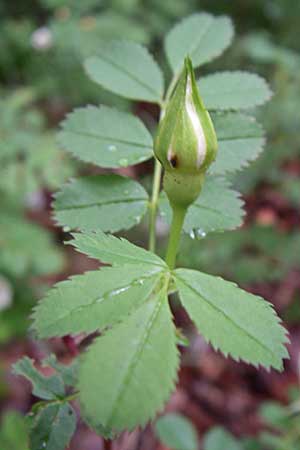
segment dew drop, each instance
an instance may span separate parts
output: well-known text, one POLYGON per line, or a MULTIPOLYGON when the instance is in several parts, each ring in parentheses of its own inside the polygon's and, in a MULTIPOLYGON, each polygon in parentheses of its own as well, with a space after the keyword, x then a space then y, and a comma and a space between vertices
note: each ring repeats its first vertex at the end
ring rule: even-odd
POLYGON ((190 239, 195 239, 196 235, 194 230, 192 229, 189 234, 189 236, 192 238, 190 239))
POLYGON ((118 161, 120 165, 120 166, 125 167, 127 167, 129 164, 128 160, 126 158, 122 158, 118 161))
POLYGON ((64 226, 63 229, 64 233, 65 231, 66 233, 71 231, 71 228, 68 226, 64 226))
POLYGON ((140 222, 141 218, 140 216, 135 216, 137 217, 134 217, 135 222, 138 223, 140 222))
POLYGON ((198 228, 200 229, 197 229, 195 233, 196 233, 197 240, 198 239, 202 239, 206 237, 206 232, 202 229, 198 228))
POLYGON ((109 151, 113 152, 117 150, 117 147, 114 145, 109 145, 108 148, 109 151))

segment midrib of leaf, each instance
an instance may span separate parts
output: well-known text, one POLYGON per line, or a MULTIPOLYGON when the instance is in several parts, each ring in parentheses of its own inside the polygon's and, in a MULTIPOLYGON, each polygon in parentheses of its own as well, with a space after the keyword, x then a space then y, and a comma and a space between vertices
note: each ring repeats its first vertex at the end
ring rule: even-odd
POLYGON ((118 294, 127 290, 140 280, 144 280, 149 279, 152 277, 158 277, 158 273, 153 274, 152 272, 149 276, 145 276, 136 278, 130 283, 128 284, 106 292, 104 294, 93 299, 90 303, 77 306, 69 311, 63 315, 59 317, 56 317, 53 323, 49 326, 45 329, 48 330, 54 323, 56 324, 62 321, 67 317, 77 312, 87 308, 92 308, 95 304, 100 303, 106 299, 106 297, 114 297, 118 295, 118 294))
POLYGON ((264 137, 262 136, 255 136, 248 135, 244 136, 231 136, 224 138, 218 138, 218 140, 219 142, 228 141, 242 140, 247 139, 262 139, 263 141, 264 137))
POLYGON ((83 136, 92 138, 99 139, 106 141, 111 142, 128 145, 136 147, 145 148, 149 149, 151 146, 151 144, 147 145, 147 144, 140 143, 123 139, 116 138, 109 136, 102 136, 104 135, 94 133, 75 130, 69 129, 63 129, 62 132, 65 133, 72 133, 83 136))
MULTIPOLYGON (((126 254, 126 258, 134 261, 137 262, 158 267, 161 269, 166 269, 167 267, 163 260, 159 263, 155 261, 153 261, 145 260, 139 257, 128 255, 130 254, 126 254)), ((116 252, 109 251, 109 249, 105 249, 104 252, 108 254, 110 253, 111 254, 115 256, 123 258, 124 256, 124 254, 120 254, 116 252)), ((94 242, 97 244, 97 241, 94 242)))
POLYGON ((118 391, 112 404, 111 412, 106 424, 107 427, 110 427, 119 404, 125 391, 129 381, 136 366, 139 360, 140 356, 143 352, 149 338, 152 329, 158 316, 164 301, 167 301, 166 297, 162 295, 163 291, 160 291, 160 301, 157 301, 157 303, 147 326, 146 326, 143 338, 141 340, 140 344, 132 358, 132 360, 127 368, 127 372, 123 378, 123 382, 119 387, 118 391))
POLYGON ((132 73, 128 71, 122 66, 118 64, 113 60, 112 60, 106 56, 105 56, 100 52, 97 54, 106 62, 110 64, 118 69, 122 72, 124 73, 130 78, 138 83, 143 87, 147 89, 151 94, 155 94, 159 98, 161 97, 160 93, 155 90, 150 86, 142 81, 137 77, 132 74, 132 73))
POLYGON ((216 311, 221 314, 230 322, 240 331, 245 334, 264 350, 268 352, 273 358, 277 359, 277 355, 268 347, 262 343, 257 339, 255 335, 252 335, 249 331, 242 327, 237 323, 229 316, 224 311, 220 309, 215 305, 201 293, 191 286, 176 273, 176 276, 183 284, 197 295, 204 299, 204 301, 210 305, 210 307, 216 311))
POLYGON ((94 202, 83 204, 71 206, 73 205, 71 205, 60 208, 55 208, 57 212, 58 211, 62 211, 76 209, 82 209, 89 208, 95 206, 99 206, 99 207, 107 205, 125 203, 144 202, 148 199, 140 197, 136 197, 138 198, 118 199, 114 199, 110 201, 94 202))
POLYGON ((214 213, 218 215, 218 216, 222 216, 231 217, 231 215, 226 213, 227 212, 221 212, 221 214, 218 210, 211 208, 211 207, 196 203, 194 203, 193 206, 194 207, 201 209, 205 209, 206 210, 214 213))
MULTIPOLYGON (((244 94, 247 92, 248 92, 252 94, 256 92, 261 90, 260 88, 252 89, 254 88, 249 88, 245 89, 241 86, 234 86, 229 90, 223 90, 222 88, 221 95, 228 95, 226 94, 232 95, 232 93, 236 94, 239 93, 244 94)), ((210 89, 212 90, 208 90, 207 89, 206 94, 211 94, 215 95, 215 92, 213 88, 210 89)), ((201 88, 200 81, 199 86, 201 88)))

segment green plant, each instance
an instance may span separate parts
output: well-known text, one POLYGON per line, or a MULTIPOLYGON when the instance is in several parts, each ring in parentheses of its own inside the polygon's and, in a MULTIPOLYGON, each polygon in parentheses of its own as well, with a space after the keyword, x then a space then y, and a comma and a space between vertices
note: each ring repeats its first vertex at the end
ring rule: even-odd
MULTIPOLYGON (((203 237, 206 233, 236 228, 242 223, 243 209, 239 194, 232 190, 226 175, 242 168, 258 156, 263 147, 264 139, 262 129, 252 117, 239 111, 254 107, 268 100, 271 92, 264 80, 253 74, 238 72, 222 72, 200 78, 196 86, 193 71, 186 57, 190 57, 194 68, 209 62, 223 52, 231 42, 234 33, 231 21, 226 17, 215 17, 204 13, 191 16, 176 25, 165 37, 165 51, 173 73, 166 94, 161 70, 144 47, 125 41, 112 41, 101 46, 95 56, 86 60, 85 67, 90 77, 107 90, 131 100, 141 100, 154 103, 161 108, 160 125, 155 147, 164 166, 166 175, 182 182, 182 191, 168 180, 167 197, 160 189, 162 167, 156 159, 151 199, 138 182, 115 173, 78 178, 66 184, 56 196, 54 207, 57 222, 71 230, 79 230, 71 243, 77 250, 110 266, 75 276, 55 286, 35 309, 33 315, 33 328, 40 339, 82 333, 100 333, 80 359, 77 381, 72 400, 79 395, 82 418, 103 436, 110 437, 123 430, 146 424, 164 405, 175 385, 179 361, 177 346, 178 340, 167 297, 178 291, 180 300, 201 333, 212 346, 235 359, 282 370, 282 359, 288 356, 285 346, 287 340, 286 333, 270 304, 218 277, 188 269, 174 269, 181 229, 192 236, 203 237), (205 107, 210 111, 219 144, 218 156, 213 164, 210 157, 195 161, 194 152, 199 138, 186 113, 190 107, 195 109, 205 141, 204 156, 210 154, 212 132, 200 113, 199 107, 207 115, 198 92, 199 88, 205 107), (105 232, 117 232, 137 225, 147 211, 149 216, 149 251, 105 232), (166 262, 155 253, 156 241, 155 225, 158 209, 171 226, 166 262), (176 144, 176 163, 171 152, 164 159, 158 149, 164 122, 171 139, 164 137, 163 142, 182 142, 182 148, 176 144), (175 108, 174 99, 182 88, 186 90, 175 108), (189 148, 184 148, 185 138, 189 143, 189 148), (191 92, 188 85, 190 76, 192 80, 191 92)), ((68 116, 59 135, 59 142, 77 158, 107 169, 122 168, 148 160, 153 157, 153 144, 151 134, 140 120, 130 114, 103 105, 77 109, 68 116)), ((60 388, 52 390, 50 402, 66 405, 70 399, 60 388)), ((26 369, 26 375, 35 385, 36 373, 26 369)), ((23 375, 18 362, 15 371, 23 375)), ((47 399, 39 390, 37 395, 47 399)))

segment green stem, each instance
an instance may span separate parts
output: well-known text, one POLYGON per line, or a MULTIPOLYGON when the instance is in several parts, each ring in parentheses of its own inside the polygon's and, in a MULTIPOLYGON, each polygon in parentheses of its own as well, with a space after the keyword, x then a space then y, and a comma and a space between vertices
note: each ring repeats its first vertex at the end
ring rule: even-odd
POLYGON ((149 205, 150 213, 149 236, 149 250, 155 253, 156 233, 156 220, 158 203, 158 199, 160 188, 161 175, 162 171, 162 167, 158 160, 155 159, 155 164, 153 181, 152 194, 151 201, 149 205))
MULTIPOLYGON (((155 158, 154 178, 153 176, 152 192, 151 201, 149 204, 150 215, 149 226, 149 250, 155 253, 156 239, 156 220, 158 205, 158 200, 160 188, 160 184, 162 172, 162 168, 160 162, 155 158)), ((179 74, 176 74, 172 79, 167 90, 165 98, 161 105, 160 120, 163 116, 166 106, 171 95, 178 80, 179 74)))
POLYGON ((171 270, 174 269, 176 262, 176 258, 179 244, 180 240, 180 236, 184 221, 187 210, 187 208, 182 208, 173 206, 172 209, 173 214, 168 244, 165 260, 171 270))

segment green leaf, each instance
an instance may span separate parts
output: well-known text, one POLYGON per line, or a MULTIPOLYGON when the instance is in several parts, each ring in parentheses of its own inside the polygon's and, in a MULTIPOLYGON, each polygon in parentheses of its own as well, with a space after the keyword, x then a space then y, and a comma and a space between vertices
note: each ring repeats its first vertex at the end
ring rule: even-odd
POLYGON ((124 229, 128 229, 139 223, 147 208, 148 195, 142 186, 131 179, 114 174, 108 175, 99 175, 84 177, 74 180, 65 185, 60 192, 56 195, 54 204, 55 218, 59 225, 66 226, 72 229, 91 230, 101 229, 103 231, 115 232, 124 229))
POLYGON ((103 336, 97 339, 92 345, 82 361, 79 377, 79 384, 81 403, 86 415, 91 418, 91 422, 118 431, 126 429, 131 430, 138 425, 142 426, 153 417, 157 410, 161 409, 174 387, 178 363, 178 357, 175 342, 175 331, 167 299, 166 290, 162 289, 139 308, 124 322, 110 330, 103 336))
POLYGON ((67 365, 58 362, 56 357, 53 353, 51 355, 43 360, 43 366, 48 366, 56 370, 56 371, 61 377, 64 383, 68 386, 75 386, 77 382, 77 375, 79 364, 79 360, 77 359, 73 359, 71 363, 67 365))
POLYGON ((204 13, 199 14, 194 14, 184 19, 176 25, 171 30, 167 35, 165 41, 165 49, 168 60, 173 72, 178 73, 182 67, 185 56, 189 56, 195 68, 200 65, 206 63, 219 56, 231 43, 234 32, 231 20, 225 16, 214 17, 210 14, 204 13))
POLYGON ((206 450, 243 450, 243 448, 237 440, 229 433, 221 427, 214 427, 207 433, 204 438, 203 449, 206 450))
POLYGON ((208 172, 215 174, 222 174, 239 170, 247 166, 249 162, 255 160, 263 148, 265 140, 263 136, 263 131, 260 125, 251 117, 237 113, 228 113, 226 114, 214 114, 212 117, 216 131, 219 147, 216 160, 212 165, 208 172))
MULTIPOLYGON (((203 238, 208 232, 230 230, 238 227, 242 224, 244 212, 242 208, 244 202, 239 198, 239 194, 231 189, 228 181, 221 178, 209 176, 205 181, 202 192, 196 201, 189 207, 184 223, 183 230, 193 238, 203 238)), ((169 224, 171 221, 172 213, 170 205, 166 195, 162 194, 160 201, 160 205, 161 215, 165 217, 169 224)))
POLYGON ((32 421, 30 434, 31 450, 63 450, 67 447, 76 428, 76 414, 72 407, 68 404, 56 403, 52 404, 50 403, 39 410, 39 411, 32 421))
POLYGON ((64 386, 62 380, 58 375, 54 375, 47 377, 43 375, 35 368, 33 364, 33 360, 27 357, 23 357, 13 365, 13 373, 17 375, 23 376, 29 380, 32 384, 33 388, 33 394, 36 396, 46 400, 52 400, 63 397, 65 393, 64 386))
POLYGON ((156 434, 162 443, 167 447, 173 450, 197 450, 198 446, 197 432, 192 424, 188 419, 183 416, 179 414, 171 413, 164 415, 158 419, 155 425, 155 430, 156 434))
POLYGON ((62 125, 62 129, 58 136, 58 140, 62 147, 70 152, 76 157, 86 162, 108 168, 125 167, 129 165, 136 164, 146 160, 153 156, 152 148, 153 144, 151 135, 142 122, 136 117, 128 113, 117 111, 119 110, 102 105, 100 107, 90 106, 83 108, 78 108, 68 115, 62 125))
POLYGON ((29 450, 29 439, 28 432, 24 418, 22 415, 14 411, 10 411, 3 415, 0 432, 0 448, 3 450, 29 450))
POLYGON ((264 79, 258 75, 246 72, 237 71, 233 72, 226 71, 217 73, 201 78, 198 82, 198 86, 206 107, 209 110, 234 110, 251 108, 262 104, 271 98, 272 92, 264 79))
POLYGON ((100 231, 81 234, 74 234, 74 240, 70 242, 81 252, 86 254, 92 258, 98 259, 104 263, 111 264, 115 266, 123 265, 125 264, 158 266, 156 268, 164 269, 168 267, 165 262, 159 257, 153 253, 135 245, 123 238, 116 237, 111 235, 107 235, 100 231))
POLYGON ((138 100, 142 100, 155 103, 160 103, 163 93, 164 85, 161 70, 146 48, 138 44, 132 42, 115 40, 108 42, 97 48, 97 55, 87 59, 85 63, 85 68, 91 79, 106 89, 112 92, 129 99, 138 100))
POLYGON ((284 345, 288 340, 286 336, 286 331, 280 324, 280 320, 269 303, 262 299, 238 288, 236 284, 224 280, 220 277, 216 277, 192 270, 178 268, 175 272, 176 282, 182 303, 206 341, 210 342, 214 348, 223 352, 225 356, 229 355, 237 360, 241 359, 256 366, 260 364, 267 368, 273 367, 281 371, 283 367, 282 359, 289 356, 284 345))
POLYGON ((68 280, 61 282, 51 289, 45 299, 38 304, 34 311, 33 317, 34 321, 33 327, 41 338, 86 332, 93 332, 111 325, 121 320, 146 300, 151 292, 158 283, 161 269, 156 266, 129 265, 115 268, 103 268, 97 271, 91 271, 84 274, 75 276, 68 280))

